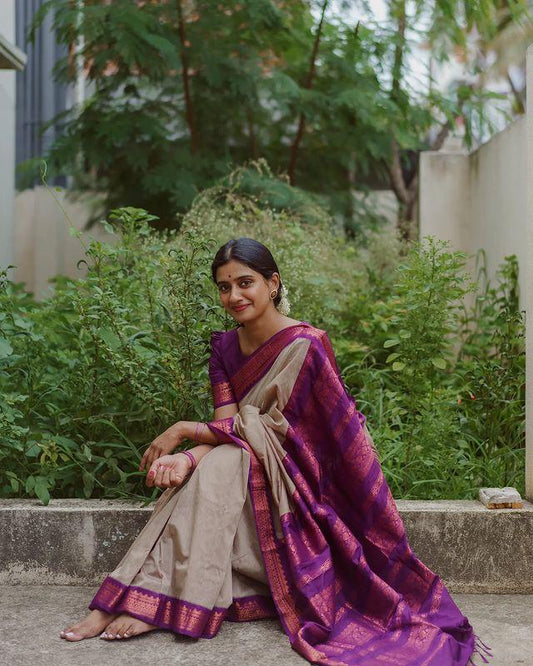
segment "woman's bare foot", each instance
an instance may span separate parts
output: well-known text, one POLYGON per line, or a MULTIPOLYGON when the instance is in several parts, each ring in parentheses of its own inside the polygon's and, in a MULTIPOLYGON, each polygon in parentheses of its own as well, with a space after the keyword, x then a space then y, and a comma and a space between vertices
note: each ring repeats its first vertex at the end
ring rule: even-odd
POLYGON ((101 634, 101 638, 108 639, 116 639, 127 638, 154 630, 159 629, 159 627, 147 623, 124 613, 115 619, 106 626, 105 631, 101 634))
POLYGON ((112 614, 96 609, 90 612, 82 621, 67 628, 60 633, 60 637, 70 641, 78 641, 87 638, 93 637, 101 633, 106 626, 120 614, 112 614))

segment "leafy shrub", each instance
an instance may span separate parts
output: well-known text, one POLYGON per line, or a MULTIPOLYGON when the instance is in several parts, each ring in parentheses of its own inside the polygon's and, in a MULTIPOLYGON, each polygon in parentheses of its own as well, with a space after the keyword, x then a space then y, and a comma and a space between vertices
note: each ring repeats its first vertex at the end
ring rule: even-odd
MULTIPOLYGON (((56 277, 53 296, 40 303, 0 274, 0 496, 31 495, 47 503, 50 497, 148 497, 137 462, 154 436, 177 420, 209 420, 211 403, 207 369, 210 331, 234 325, 224 314, 209 273, 211 260, 218 246, 233 236, 248 235, 265 242, 272 250, 289 291, 293 315, 330 332, 345 381, 365 414, 394 496, 408 498, 475 497, 480 485, 516 485, 523 493, 524 463, 524 320, 518 308, 516 257, 507 257, 496 288, 485 285, 469 309, 463 301, 477 287, 463 270, 466 254, 448 251, 446 243, 428 237, 405 253, 397 235, 370 234, 361 248, 333 232, 331 220, 317 207, 312 218, 275 210, 229 181, 204 192, 183 219, 180 232, 159 232, 150 227, 154 217, 140 209, 126 208, 115 211, 105 225, 116 234, 116 243, 91 242, 86 252, 87 278, 78 280, 56 277)), ((153 489, 148 501, 160 491, 153 489)))
MULTIPOLYGON (((224 313, 210 275, 210 264, 217 247, 234 235, 248 234, 268 242, 278 260, 293 306, 291 315, 333 325, 341 310, 337 298, 350 291, 332 276, 336 256, 340 256, 340 238, 331 235, 329 218, 318 207, 314 224, 307 224, 297 217, 263 208, 247 193, 235 191, 234 184, 216 186, 198 198, 179 231, 158 232, 151 227, 154 217, 139 209, 125 208, 113 212, 105 227, 117 235, 114 243, 92 241, 86 250, 87 277, 81 280, 55 278, 53 296, 39 304, 3 274, 0 296, 0 386, 5 392, 1 403, 1 495, 34 494, 46 503, 50 495, 72 497, 145 497, 144 474, 136 470, 143 451, 157 434, 178 420, 210 419, 210 391, 207 373, 210 331, 234 325, 224 313)), ((345 279, 350 280, 350 265, 344 262, 345 279)))
POLYGON ((39 305, 4 278, 2 284, 0 333, 3 347, 0 385, 12 388, 2 404, 2 420, 8 427, 3 429, 0 456, 3 469, 7 469, 11 490, 17 494, 22 488, 46 501, 50 490, 61 496, 125 496, 142 491, 143 474, 133 470, 132 460, 137 467, 142 451, 156 434, 178 419, 206 417, 210 398, 206 367, 209 331, 222 325, 206 269, 210 255, 209 242, 183 234, 179 245, 170 236, 155 233, 147 226, 152 217, 138 209, 121 209, 110 218, 122 239, 115 245, 92 241, 87 251, 88 274, 85 280, 56 279, 54 296, 39 305))
POLYGON ((369 280, 368 294, 354 293, 353 315, 347 318, 353 328, 346 330, 345 339, 336 341, 347 386, 356 395, 359 408, 367 417, 374 439, 382 453, 382 463, 394 496, 406 498, 476 497, 480 486, 514 485, 524 492, 525 320, 518 308, 517 288, 518 272, 516 257, 508 257, 499 272, 503 280, 497 289, 483 288, 470 309, 465 306, 466 296, 480 287, 463 269, 467 257, 464 253, 447 251, 448 243, 429 236, 414 245, 394 273, 397 280, 385 294, 369 280))

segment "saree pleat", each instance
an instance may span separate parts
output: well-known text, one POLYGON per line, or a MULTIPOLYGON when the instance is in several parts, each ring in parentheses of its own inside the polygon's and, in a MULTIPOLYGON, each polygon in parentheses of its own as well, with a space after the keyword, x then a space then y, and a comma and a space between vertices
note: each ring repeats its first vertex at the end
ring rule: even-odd
POLYGON ((119 564, 105 579, 89 606, 113 613, 123 612, 164 629, 195 637, 211 638, 216 635, 223 620, 238 621, 277 617, 270 592, 260 552, 247 483, 249 468, 249 454, 244 450, 224 443, 214 449, 200 461, 195 471, 182 486, 165 490, 156 503, 149 520, 119 564))

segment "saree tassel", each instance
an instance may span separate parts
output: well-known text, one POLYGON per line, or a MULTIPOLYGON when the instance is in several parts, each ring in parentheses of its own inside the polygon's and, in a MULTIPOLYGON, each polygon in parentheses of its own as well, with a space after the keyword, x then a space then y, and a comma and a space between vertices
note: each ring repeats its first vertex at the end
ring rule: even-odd
MULTIPOLYGON (((489 661, 476 649, 475 648, 472 654, 479 654, 481 658, 482 658, 484 663, 489 663, 489 661)), ((468 662, 467 661, 467 666, 478 666, 474 660, 473 661, 472 656, 470 656, 468 662)))
MULTIPOLYGON (((474 650, 472 654, 478 654, 485 664, 491 663, 489 661, 482 652, 486 653, 489 657, 493 657, 490 647, 485 644, 476 634, 474 634, 475 640, 475 646, 474 650)), ((467 662, 467 666, 477 666, 471 656, 467 662)))
POLYGON ((489 656, 493 656, 491 652, 491 647, 486 644, 476 635, 475 636, 476 641, 479 647, 480 645, 485 652, 485 653, 491 655, 489 656))

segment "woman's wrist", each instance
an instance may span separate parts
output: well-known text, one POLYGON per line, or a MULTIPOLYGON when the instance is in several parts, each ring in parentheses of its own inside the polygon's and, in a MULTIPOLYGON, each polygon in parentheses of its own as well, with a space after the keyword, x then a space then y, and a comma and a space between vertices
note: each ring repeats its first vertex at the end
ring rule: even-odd
POLYGON ((176 445, 180 444, 183 440, 187 439, 198 443, 199 444, 216 444, 218 439, 214 436, 206 422, 180 421, 171 426, 172 433, 177 439, 176 445))
POLYGON ((188 472, 190 473, 194 470, 198 463, 198 461, 191 451, 182 451, 179 453, 183 453, 186 456, 189 461, 189 468, 188 472))

